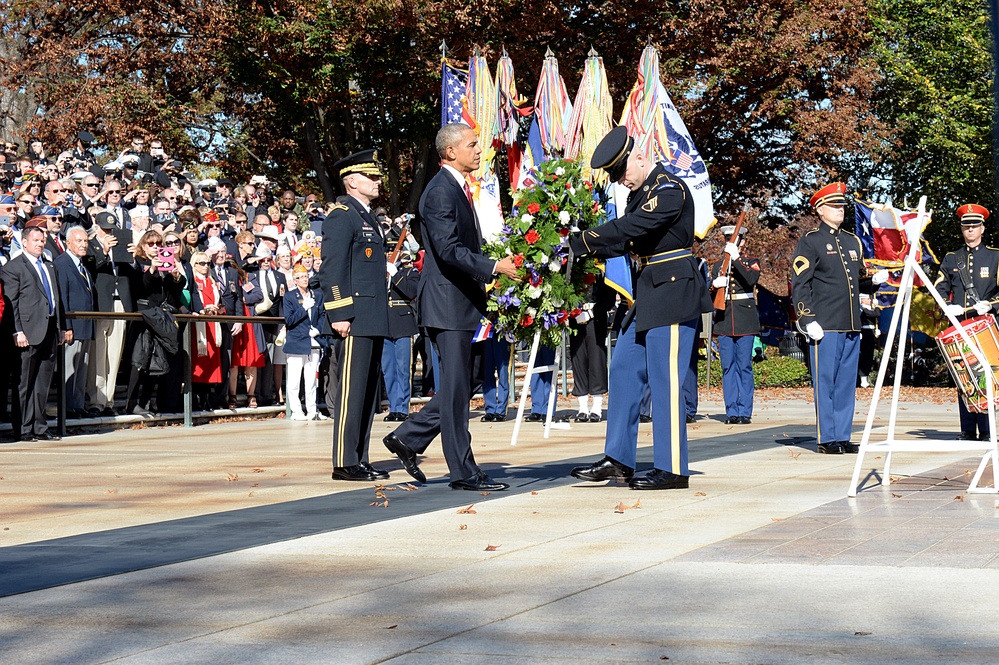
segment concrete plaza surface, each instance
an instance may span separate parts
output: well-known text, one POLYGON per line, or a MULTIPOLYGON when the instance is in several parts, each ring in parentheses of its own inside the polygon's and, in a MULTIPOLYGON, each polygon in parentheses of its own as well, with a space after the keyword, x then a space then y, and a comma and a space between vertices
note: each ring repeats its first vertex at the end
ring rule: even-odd
MULTIPOLYGON (((573 425, 543 440, 540 425, 524 424, 518 446, 509 446, 513 423, 470 423, 477 460, 490 474, 511 484, 511 491, 483 495, 449 490, 438 442, 421 464, 431 482, 414 484, 379 443, 393 424, 376 422, 371 462, 393 472, 383 488, 329 480, 330 424, 271 420, 126 430, 49 442, 0 444, 0 663, 535 663, 608 662, 746 663, 999 663, 999 498, 965 491, 978 461, 964 453, 895 454, 888 489, 872 480, 856 499, 845 498, 855 457, 816 455, 812 405, 803 398, 760 399, 751 426, 727 426, 717 397, 702 398, 700 420, 689 428, 693 477, 689 491, 635 492, 623 485, 576 483, 567 471, 601 455, 604 424, 573 425)), ((927 400, 905 404, 898 425, 916 437, 951 436, 957 429, 956 405, 927 400)), ((651 426, 640 427, 640 470, 651 466, 651 426)), ((879 470, 884 461, 869 455, 864 469, 879 470)), ((859 403, 856 442, 867 406, 859 403)))

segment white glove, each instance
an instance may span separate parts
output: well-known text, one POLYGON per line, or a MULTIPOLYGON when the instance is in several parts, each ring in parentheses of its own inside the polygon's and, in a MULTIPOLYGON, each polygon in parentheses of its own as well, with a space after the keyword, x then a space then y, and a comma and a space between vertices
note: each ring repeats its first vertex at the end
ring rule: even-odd
POLYGON ((961 305, 955 304, 949 304, 945 306, 944 310, 946 314, 956 317, 964 314, 965 310, 961 305))
POLYGON ((312 338, 318 337, 320 333, 319 329, 313 326, 310 326, 309 335, 312 338))
POLYGON ((740 253, 738 247, 735 243, 728 242, 725 246, 723 251, 730 256, 733 260, 737 260, 740 256, 740 253))
POLYGON ((974 308, 977 314, 981 316, 987 314, 991 309, 991 303, 984 301, 980 301, 975 303, 974 308))
POLYGON ((390 262, 386 262, 386 273, 391 277, 396 275, 398 271, 397 267, 394 263, 390 262))
POLYGON ((716 288, 726 288, 729 282, 729 276, 717 276, 712 282, 712 286, 716 288))
POLYGON ((873 274, 872 278, 872 285, 879 285, 887 281, 890 275, 888 270, 879 270, 873 274))
POLYGON ((816 321, 812 321, 805 326, 806 332, 811 340, 818 341, 822 339, 824 335, 824 332, 820 324, 816 321))
POLYGON ((576 323, 581 325, 587 323, 592 317, 591 313, 587 310, 583 310, 575 318, 576 323))
POLYGON ((311 309, 315 304, 315 299, 311 296, 307 296, 303 298, 302 305, 304 309, 311 309))

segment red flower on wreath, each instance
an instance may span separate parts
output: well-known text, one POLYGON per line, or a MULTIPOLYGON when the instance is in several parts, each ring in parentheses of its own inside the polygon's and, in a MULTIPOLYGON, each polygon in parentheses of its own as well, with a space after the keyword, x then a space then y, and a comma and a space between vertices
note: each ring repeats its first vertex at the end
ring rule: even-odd
POLYGON ((527 327, 532 325, 534 321, 533 317, 525 313, 520 322, 521 327, 527 327))
POLYGON ((569 316, 567 312, 563 310, 560 310, 557 315, 557 323, 562 324, 566 322, 569 316))
POLYGON ((537 214, 540 210, 540 204, 536 203, 537 202, 533 202, 528 205, 527 209, 530 214, 537 214))
POLYGON ((568 315, 574 318, 580 315, 582 311, 580 308, 574 308, 568 315))
POLYGON ((594 201, 593 204, 592 212, 595 214, 598 212, 599 208, 598 202, 594 201))
POLYGON ((540 238, 539 234, 533 229, 530 229, 525 236, 525 240, 528 245, 532 245, 536 243, 540 238))
POLYGON ((587 285, 592 285, 596 280, 596 275, 592 273, 585 273, 583 277, 583 283, 587 285))
POLYGON ((523 265, 524 261, 525 260, 523 255, 516 255, 513 257, 513 261, 515 265, 518 269, 523 265))
POLYGON ((563 238, 568 236, 570 233, 570 229, 566 228, 561 228, 560 230, 559 228, 559 233, 563 238))
POLYGON ((557 204, 551 204, 549 207, 551 211, 556 212, 560 211, 559 210, 559 208, 557 204))

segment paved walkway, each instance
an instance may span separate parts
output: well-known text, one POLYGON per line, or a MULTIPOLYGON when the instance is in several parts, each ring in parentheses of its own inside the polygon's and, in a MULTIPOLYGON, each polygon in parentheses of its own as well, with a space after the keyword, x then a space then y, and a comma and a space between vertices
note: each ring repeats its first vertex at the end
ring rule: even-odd
MULTIPOLYGON (((518 447, 508 445, 513 425, 471 422, 476 458, 493 475, 511 482, 511 491, 486 495, 449 490, 439 445, 422 464, 431 481, 417 487, 378 444, 371 460, 394 473, 384 488, 329 480, 330 425, 273 420, 131 430, 38 443, 0 445, 0 663, 469 663, 669 662, 688 663, 995 663, 999 658, 996 618, 999 614, 999 513, 996 495, 965 493, 976 460, 951 454, 895 454, 891 487, 870 486, 855 499, 844 498, 855 457, 815 455, 810 404, 802 400, 760 402, 752 426, 725 426, 717 415, 701 419, 690 428, 693 477, 688 491, 634 493, 625 486, 577 484, 566 475, 571 466, 599 456, 604 425, 575 425, 544 440, 537 425, 524 425, 518 447)), ((954 405, 919 403, 900 413, 900 426, 918 436, 956 430, 954 405)), ((719 414, 718 402, 702 399, 702 413, 719 414)), ((640 468, 650 466, 651 448, 640 450, 640 468)), ((652 441, 647 424, 639 432, 643 447, 652 441)), ((875 471, 883 462, 871 456, 864 467, 875 471)), ((376 423, 378 439, 391 425, 376 423)))

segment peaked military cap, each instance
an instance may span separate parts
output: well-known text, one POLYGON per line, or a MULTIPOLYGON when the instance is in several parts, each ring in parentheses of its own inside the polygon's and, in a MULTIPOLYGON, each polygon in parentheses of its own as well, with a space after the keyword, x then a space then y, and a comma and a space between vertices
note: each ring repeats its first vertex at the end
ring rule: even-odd
POLYGON ((839 206, 845 205, 847 201, 846 196, 846 185, 841 182, 835 182, 821 188, 812 195, 810 199, 810 203, 814 209, 822 205, 839 206))
POLYGON ((628 158, 634 146, 634 139, 628 135, 627 128, 623 126, 619 126, 612 129, 600 142, 594 151, 590 161, 591 168, 599 168, 606 171, 611 180, 617 182, 625 172, 628 158))
POLYGON ((961 206, 957 209, 956 213, 960 220, 962 225, 973 226, 983 223, 990 215, 989 211, 982 206, 975 204, 966 204, 961 206))
POLYGON ((373 149, 369 149, 354 153, 336 162, 333 167, 339 178, 342 178, 350 174, 357 173, 363 174, 369 176, 381 177, 382 174, 378 162, 377 150, 373 149))
POLYGON ((107 230, 117 227, 117 220, 112 213, 104 211, 97 214, 94 220, 94 222, 99 228, 107 230))

